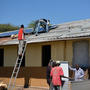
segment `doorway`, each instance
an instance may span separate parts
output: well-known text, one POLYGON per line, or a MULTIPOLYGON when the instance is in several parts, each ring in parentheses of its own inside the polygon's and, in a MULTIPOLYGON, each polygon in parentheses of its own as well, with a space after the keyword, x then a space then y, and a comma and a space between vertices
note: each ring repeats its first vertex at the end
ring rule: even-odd
POLYGON ((47 66, 51 58, 51 45, 44 45, 46 46, 42 46, 42 66, 47 66))
POLYGON ((0 66, 2 67, 4 63, 4 49, 2 48, 0 48, 0 66))

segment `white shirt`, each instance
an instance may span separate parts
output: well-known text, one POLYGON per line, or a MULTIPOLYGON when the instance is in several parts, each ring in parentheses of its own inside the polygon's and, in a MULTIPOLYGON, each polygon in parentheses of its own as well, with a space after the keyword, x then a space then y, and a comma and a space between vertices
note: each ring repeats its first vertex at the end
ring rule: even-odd
POLYGON ((75 76, 74 77, 75 81, 80 81, 84 80, 84 72, 80 67, 78 70, 75 68, 73 68, 69 66, 69 69, 74 71, 75 72, 75 76))

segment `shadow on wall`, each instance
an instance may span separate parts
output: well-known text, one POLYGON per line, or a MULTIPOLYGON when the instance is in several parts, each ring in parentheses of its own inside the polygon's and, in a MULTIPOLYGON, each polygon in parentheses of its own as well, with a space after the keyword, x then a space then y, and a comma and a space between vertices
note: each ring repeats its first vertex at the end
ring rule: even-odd
MULTIPOLYGON (((44 79, 46 79, 46 67, 22 67, 21 66, 20 71, 17 78, 24 78, 24 87, 28 87, 30 84, 29 80, 30 82, 30 78, 44 79)), ((13 70, 13 67, 0 67, 0 78, 10 78, 13 70)))

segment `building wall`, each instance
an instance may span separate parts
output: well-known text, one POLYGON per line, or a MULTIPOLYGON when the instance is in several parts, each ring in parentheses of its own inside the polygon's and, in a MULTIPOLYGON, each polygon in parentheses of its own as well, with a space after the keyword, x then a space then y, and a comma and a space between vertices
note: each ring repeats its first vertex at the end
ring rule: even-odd
MULTIPOLYGON (((47 87, 48 87, 48 85, 46 79, 46 67, 21 67, 17 78, 16 80, 16 84, 15 82, 16 86, 21 85, 23 86, 28 84, 28 85, 32 86, 47 87)), ((12 74, 13 67, 0 67, 0 80, 1 80, 8 85, 10 77, 11 77, 11 72, 12 74)))
POLYGON ((72 49, 73 51, 72 46, 72 41, 56 41, 54 42, 50 42, 42 43, 28 44, 26 52, 26 58, 25 62, 26 60, 26 65, 25 66, 27 67, 32 66, 30 67, 38 66, 42 66, 42 46, 45 45, 51 45, 51 59, 56 60, 61 60, 59 61, 68 60, 71 62, 72 60, 72 55, 73 55, 72 51, 73 53, 72 49))
MULTIPOLYGON (((51 45, 51 59, 55 60, 59 60, 63 61, 64 60, 69 61, 70 64, 72 64, 73 56, 73 42, 80 41, 82 40, 69 40, 67 41, 62 41, 48 42, 42 43, 28 44, 27 47, 25 55, 25 67, 19 70, 22 70, 20 71, 18 76, 17 83, 17 85, 24 85, 26 82, 26 84, 29 83, 29 85, 34 86, 41 86, 46 87, 48 86, 46 80, 46 66, 45 68, 43 67, 42 66, 42 46, 45 45, 51 45), (23 80, 23 82, 19 82, 18 81, 18 80, 21 81, 22 78, 23 80)), ((13 45, 9 46, 4 46, 0 48, 4 48, 4 69, 3 67, 4 72, 2 72, 4 73, 0 72, 1 77, 0 75, 1 80, 3 76, 4 77, 3 79, 4 79, 4 81, 7 80, 7 82, 8 84, 8 81, 9 80, 5 79, 4 78, 10 78, 12 70, 11 66, 14 66, 17 56, 17 45, 13 45), (8 75, 7 73, 8 70, 8 75)), ((89 41, 89 47, 90 45, 90 39, 84 39, 87 40, 89 41)), ((90 56, 90 46, 89 48, 89 58, 90 56)), ((90 57, 89 60, 90 62, 90 57)))
MULTIPOLYGON (((73 41, 56 41, 54 42, 39 43, 32 44, 28 44, 26 49, 25 58, 25 66, 28 67, 38 67, 36 66, 41 67, 42 65, 42 46, 45 45, 51 45, 51 59, 55 60, 59 60, 61 61, 66 60, 67 62, 67 60, 71 62, 72 62, 73 51, 72 42, 73 41)), ((2 47, 4 48, 4 65, 5 67, 10 66, 14 66, 15 64, 15 63, 17 56, 17 51, 18 53, 17 49, 17 45, 9 45, 11 46, 6 46, 2 47)))
POLYGON ((10 66, 14 66, 15 64, 15 63, 17 56, 17 46, 16 45, 12 45, 10 46, 4 46, 4 65, 5 67, 10 66))
MULTIPOLYGON (((64 61, 69 61, 70 64, 72 64, 73 56, 73 43, 77 41, 82 41, 80 40, 69 40, 67 41, 60 41, 50 42, 42 43, 28 44, 27 47, 25 55, 25 66, 27 67, 31 67, 29 66, 34 67, 38 67, 36 66, 41 67, 42 65, 42 46, 45 45, 51 45, 51 59, 55 60, 59 60, 61 61, 66 60, 64 61)), ((17 45, 12 45, 10 46, 6 46, 0 47, 0 48, 4 48, 4 65, 5 67, 10 66, 14 66, 17 56, 17 45)), ((90 46, 89 48, 89 65, 90 63, 90 46)), ((83 39, 89 41, 89 47, 90 45, 90 39, 83 39)))
POLYGON ((66 46, 65 55, 65 59, 67 62, 68 60, 70 64, 72 64, 73 54, 73 41, 71 39, 70 41, 66 41, 66 46))
POLYGON ((53 42, 43 43, 37 44, 39 43, 35 44, 30 44, 27 46, 26 59, 26 65, 27 67, 32 66, 42 66, 42 46, 45 45, 51 45, 51 59, 56 60, 64 60, 64 41, 60 41, 62 42, 53 42))
POLYGON ((89 66, 90 64, 90 39, 88 39, 89 43, 89 66))
POLYGON ((32 66, 30 67, 35 66, 41 66, 41 45, 37 44, 29 44, 26 49, 26 55, 25 60, 26 58, 25 62, 26 60, 25 64, 26 62, 25 66, 27 67, 32 66))
POLYGON ((52 43, 51 52, 51 58, 55 60, 62 60, 60 61, 64 60, 64 41, 60 41, 58 42, 54 42, 52 43))

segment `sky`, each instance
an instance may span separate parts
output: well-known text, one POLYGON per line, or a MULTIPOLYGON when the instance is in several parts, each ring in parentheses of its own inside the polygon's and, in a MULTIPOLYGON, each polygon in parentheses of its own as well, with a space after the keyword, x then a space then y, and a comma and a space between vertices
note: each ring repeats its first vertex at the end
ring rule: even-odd
POLYGON ((59 24, 67 22, 76 21, 86 19, 90 19, 90 0, 0 0, 0 24, 11 24, 17 26, 21 26, 19 25, 24 24, 26 28, 28 25, 28 24, 34 20, 37 20, 41 18, 49 19, 51 24, 59 24))

